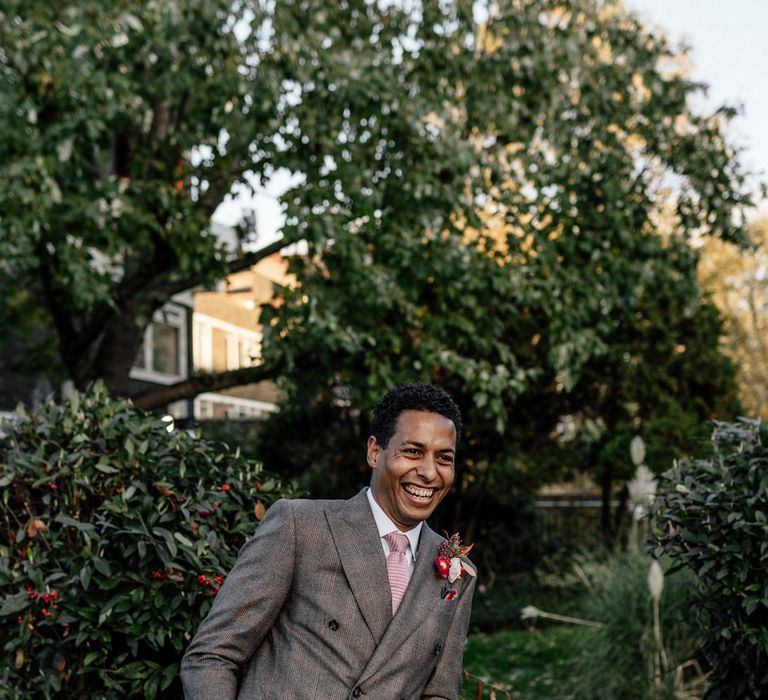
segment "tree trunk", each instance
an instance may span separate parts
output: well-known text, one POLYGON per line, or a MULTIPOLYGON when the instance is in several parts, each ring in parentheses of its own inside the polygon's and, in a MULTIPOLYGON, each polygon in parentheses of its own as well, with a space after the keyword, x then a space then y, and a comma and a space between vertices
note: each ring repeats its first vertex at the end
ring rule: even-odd
MULTIPOLYGON (((146 323, 141 325, 136 322, 138 314, 124 313, 113 321, 110 328, 101 343, 91 370, 93 374, 92 379, 102 378, 111 394, 115 396, 125 396, 129 395, 130 379, 130 371, 136 360, 138 351, 141 346, 146 328, 146 323)), ((151 310, 146 317, 151 319, 152 314, 151 310)))
POLYGON ((133 397, 134 406, 147 411, 160 408, 178 400, 193 398, 200 393, 218 391, 236 386, 262 381, 276 379, 280 369, 276 366, 263 366, 242 368, 220 373, 210 373, 194 375, 175 384, 155 388, 133 397))

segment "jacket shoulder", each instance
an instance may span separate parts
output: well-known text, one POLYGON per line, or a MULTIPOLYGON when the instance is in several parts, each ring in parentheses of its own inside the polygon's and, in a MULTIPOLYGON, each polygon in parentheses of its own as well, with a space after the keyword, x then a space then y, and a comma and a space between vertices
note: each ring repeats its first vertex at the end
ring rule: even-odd
POLYGON ((275 509, 276 512, 285 511, 290 512, 294 519, 301 522, 310 521, 323 517, 324 512, 328 510, 341 510, 347 501, 339 499, 319 499, 297 498, 295 499, 281 499, 275 502, 270 508, 270 510, 275 509))

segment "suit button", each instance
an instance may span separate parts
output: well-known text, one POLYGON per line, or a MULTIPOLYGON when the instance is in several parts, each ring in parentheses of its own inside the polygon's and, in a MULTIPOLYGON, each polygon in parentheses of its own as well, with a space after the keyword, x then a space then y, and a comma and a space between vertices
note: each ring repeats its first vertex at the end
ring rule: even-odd
POLYGON ((358 698, 362 695, 362 691, 360 687, 358 686, 359 687, 355 687, 352 693, 353 698, 358 698))
POLYGON ((339 624, 336 620, 332 620, 328 622, 328 627, 333 631, 337 631, 339 628, 339 624))
POLYGON ((442 650, 442 646, 443 645, 439 644, 435 647, 434 651, 434 655, 436 656, 440 654, 442 650))

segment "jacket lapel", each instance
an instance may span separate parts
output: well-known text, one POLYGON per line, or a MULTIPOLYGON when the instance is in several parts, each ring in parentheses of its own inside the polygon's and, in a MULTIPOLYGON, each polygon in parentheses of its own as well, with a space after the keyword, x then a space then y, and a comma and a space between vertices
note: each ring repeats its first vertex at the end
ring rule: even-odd
POLYGON ((404 597, 391 625, 396 639, 391 641, 396 644, 406 639, 441 602, 439 595, 443 581, 437 576, 434 560, 437 555, 437 548, 441 538, 424 523, 421 534, 414 569, 404 597))
POLYGON ((391 593, 389 589, 385 558, 375 522, 364 489, 337 511, 328 509, 325 513, 327 522, 344 571, 358 606, 377 645, 392 621, 391 606, 391 593))
MULTIPOLYGON (((455 605, 441 600, 440 593, 445 582, 437 574, 434 563, 441 537, 424 523, 420 539, 415 566, 404 597, 398 610, 362 675, 360 680, 365 681, 386 663, 393 650, 402 647, 408 639, 424 622, 426 618, 438 611, 440 605, 455 605)), ((461 592, 464 585, 463 577, 453 585, 461 592)))

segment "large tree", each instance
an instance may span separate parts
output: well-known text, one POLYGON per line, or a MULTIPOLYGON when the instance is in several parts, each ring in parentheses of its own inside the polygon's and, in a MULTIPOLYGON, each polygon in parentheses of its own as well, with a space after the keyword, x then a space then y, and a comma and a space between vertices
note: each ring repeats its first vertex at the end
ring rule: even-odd
POLYGON ((324 401, 364 410, 384 385, 414 377, 445 383, 468 406, 470 459, 459 480, 463 487, 499 488, 562 467, 563 426, 576 425, 582 442, 643 425, 671 394, 687 414, 702 418, 717 409, 727 383, 710 354, 720 332, 697 288, 691 236, 709 235, 736 242, 744 237, 740 212, 749 202, 737 156, 724 135, 732 110, 700 115, 690 104, 703 88, 690 80, 676 51, 612 1, 507 0, 493 3, 300 0, 296 2, 94 2, 75 3, 7 2, 0 18, 0 162, 1 290, 18 319, 39 308, 55 328, 61 365, 78 386, 102 376, 115 394, 126 391, 128 371, 152 312, 174 293, 252 263, 268 252, 223 251, 208 232, 209 217, 229 191, 252 174, 263 181, 281 167, 299 176, 282 200, 286 215, 282 244, 303 241, 306 253, 292 259, 297 283, 267 310, 264 364, 233 373, 202 376, 134 399, 148 409, 205 390, 279 375, 294 404, 324 401), (689 381, 653 380, 660 393, 636 391, 623 410, 614 384, 597 377, 622 376, 621 385, 632 390, 636 363, 710 377, 702 393, 689 381), (684 364, 672 357, 691 333, 707 346, 684 364), (658 214, 663 201, 672 201, 673 232, 660 236, 658 214))
POLYGON ((153 312, 177 292, 213 282, 227 272, 243 269, 277 247, 255 254, 240 250, 230 255, 209 231, 211 216, 236 183, 243 183, 247 172, 258 178, 268 169, 283 126, 278 105, 284 90, 278 71, 266 69, 259 57, 257 30, 264 20, 257 3, 225 0, 148 3, 141 0, 44 3, 9 0, 0 11, 0 222, 2 228, 0 290, 8 303, 3 310, 4 322, 37 318, 40 307, 54 330, 62 372, 80 387, 100 377, 115 395, 127 391, 128 375, 153 312))
MULTIPOLYGON (((298 140, 329 169, 289 201, 288 235, 307 237, 310 252, 292 263, 298 282, 268 314, 267 360, 284 362, 292 404, 368 408, 380 386, 414 378, 441 382, 460 398, 468 413, 468 449, 458 477, 461 489, 487 495, 538 482, 569 467, 594 470, 608 501, 614 485, 630 475, 629 441, 636 432, 648 438, 651 466, 663 470, 672 456, 694 449, 708 418, 734 411, 732 366, 718 351, 721 322, 698 288, 692 238, 708 235, 735 242, 744 240, 742 209, 750 203, 737 155, 724 136, 732 110, 699 115, 690 104, 703 88, 686 77, 685 62, 662 36, 651 33, 616 3, 579 2, 500 2, 478 27, 460 10, 450 18, 410 16, 416 26, 383 79, 373 113, 362 86, 344 91, 317 78, 329 70, 323 52, 301 66, 306 87, 295 107, 298 140), (310 117, 326 105, 336 106, 321 123, 310 117), (355 170, 340 167, 339 142, 355 170), (393 103, 390 84, 404 86, 393 103), (448 35, 450 56, 441 52, 448 35)), ((366 79, 365 65, 376 64, 375 42, 361 43, 354 74, 366 79)), ((341 9, 326 16, 330 26, 348 26, 341 9)))

